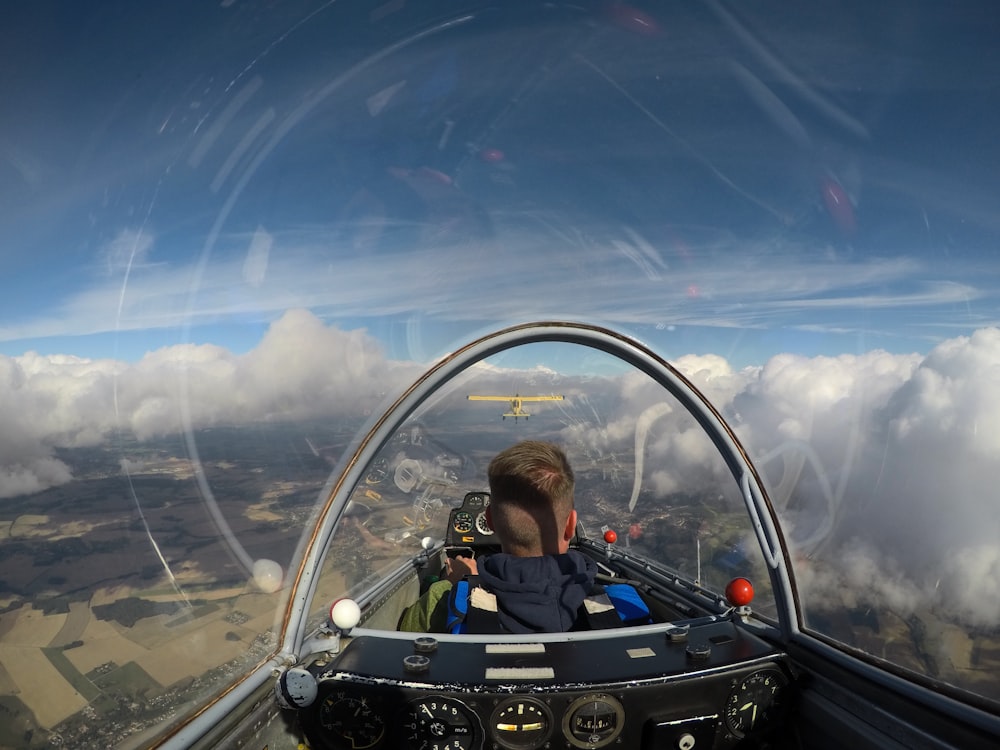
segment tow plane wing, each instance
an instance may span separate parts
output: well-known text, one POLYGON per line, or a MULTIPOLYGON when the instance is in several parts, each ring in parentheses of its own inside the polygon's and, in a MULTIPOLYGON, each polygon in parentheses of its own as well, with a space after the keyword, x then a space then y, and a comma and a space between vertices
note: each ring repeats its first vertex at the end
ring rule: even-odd
POLYGON ((512 396, 504 395, 469 395, 467 400, 478 401, 496 401, 507 402, 510 409, 501 416, 504 420, 508 417, 512 417, 516 420, 520 417, 527 419, 531 414, 523 410, 523 403, 528 402, 559 401, 565 400, 563 395, 548 395, 522 396, 516 394, 512 396))

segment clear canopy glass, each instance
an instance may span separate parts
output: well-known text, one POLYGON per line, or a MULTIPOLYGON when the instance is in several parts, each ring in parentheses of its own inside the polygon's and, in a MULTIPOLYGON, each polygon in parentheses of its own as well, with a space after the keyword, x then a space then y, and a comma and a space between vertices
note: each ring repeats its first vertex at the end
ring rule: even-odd
MULTIPOLYGON (((442 3, 225 0, 219 3, 27 3, 10 10, 0 34, 7 61, 0 82, 0 648, 0 747, 146 746, 273 655, 281 642, 295 570, 351 445, 435 361, 486 332, 530 320, 583 320, 641 340, 687 377, 729 423, 754 464, 781 523, 796 589, 798 628, 994 711, 1000 698, 1000 527, 991 489, 1000 468, 1000 341, 998 295, 1000 77, 993 4, 706 2, 442 3)), ((621 362, 579 347, 541 344, 515 348, 472 368, 412 417, 367 470, 333 536, 316 598, 304 605, 315 622, 332 598, 361 590, 414 555, 423 536, 439 537, 449 508, 466 490, 483 488, 488 455, 526 432, 563 442, 580 476, 579 513, 589 535, 615 528, 618 542, 718 591, 734 570, 752 570, 762 617, 780 615, 736 485, 687 413, 621 362), (501 418, 511 403, 469 401, 472 395, 564 395, 564 400, 524 405, 529 421, 501 418)))

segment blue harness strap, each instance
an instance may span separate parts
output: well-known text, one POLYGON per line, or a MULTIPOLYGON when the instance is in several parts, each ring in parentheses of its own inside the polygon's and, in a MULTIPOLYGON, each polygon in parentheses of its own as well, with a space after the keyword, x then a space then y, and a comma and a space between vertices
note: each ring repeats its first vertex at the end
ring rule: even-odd
MULTIPOLYGON (((646 624, 652 621, 648 607, 634 587, 629 584, 610 584, 596 589, 590 600, 599 601, 605 594, 612 607, 605 606, 606 611, 591 611, 586 602, 582 605, 574 630, 602 629, 615 627, 646 624)), ((472 575, 464 578, 453 585, 449 594, 446 627, 447 632, 453 634, 468 633, 502 633, 496 612, 470 608, 470 598, 473 588, 479 585, 479 576, 472 575)))
POLYGON ((448 633, 456 634, 466 632, 465 627, 469 604, 469 599, 472 583, 469 579, 478 577, 468 576, 453 584, 449 595, 446 628, 448 633))

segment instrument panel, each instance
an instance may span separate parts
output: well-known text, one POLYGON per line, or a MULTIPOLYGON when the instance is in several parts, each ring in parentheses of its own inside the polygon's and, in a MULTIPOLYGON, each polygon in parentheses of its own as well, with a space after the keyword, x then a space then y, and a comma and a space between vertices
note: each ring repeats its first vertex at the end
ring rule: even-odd
POLYGON ((691 642, 680 642, 663 633, 544 643, 463 643, 424 636, 409 640, 362 636, 352 640, 336 658, 321 657, 307 666, 319 684, 317 701, 300 711, 301 724, 313 748, 327 750, 482 750, 486 748, 508 750, 631 748, 650 750, 657 748, 724 749, 755 746, 781 732, 792 677, 783 654, 729 621, 718 621, 691 629, 691 642))
POLYGON ((477 742, 482 735, 482 728, 475 713, 462 701, 444 696, 434 696, 430 698, 413 700, 405 708, 401 717, 400 730, 402 743, 397 746, 421 750, 469 750, 478 746, 477 742))
POLYGON ((490 501, 490 494, 486 492, 471 492, 466 494, 460 507, 452 509, 449 515, 445 543, 446 547, 465 547, 477 551, 492 551, 499 546, 486 516, 486 511, 490 501))

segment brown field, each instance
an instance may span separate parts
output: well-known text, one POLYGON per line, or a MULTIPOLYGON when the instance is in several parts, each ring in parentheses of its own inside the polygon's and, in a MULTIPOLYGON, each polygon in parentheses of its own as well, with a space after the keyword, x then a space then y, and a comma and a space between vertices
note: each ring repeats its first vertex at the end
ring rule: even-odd
POLYGON ((80 673, 87 674, 101 665, 112 661, 121 664, 135 660, 147 650, 142 646, 122 637, 115 623, 91 618, 81 638, 86 646, 65 651, 65 655, 80 673))
POLYGON ((69 684, 45 656, 40 648, 27 647, 23 644, 11 645, 3 642, 0 646, 0 658, 16 688, 14 693, 32 710, 39 723, 44 727, 52 727, 81 710, 87 705, 87 700, 69 684))

